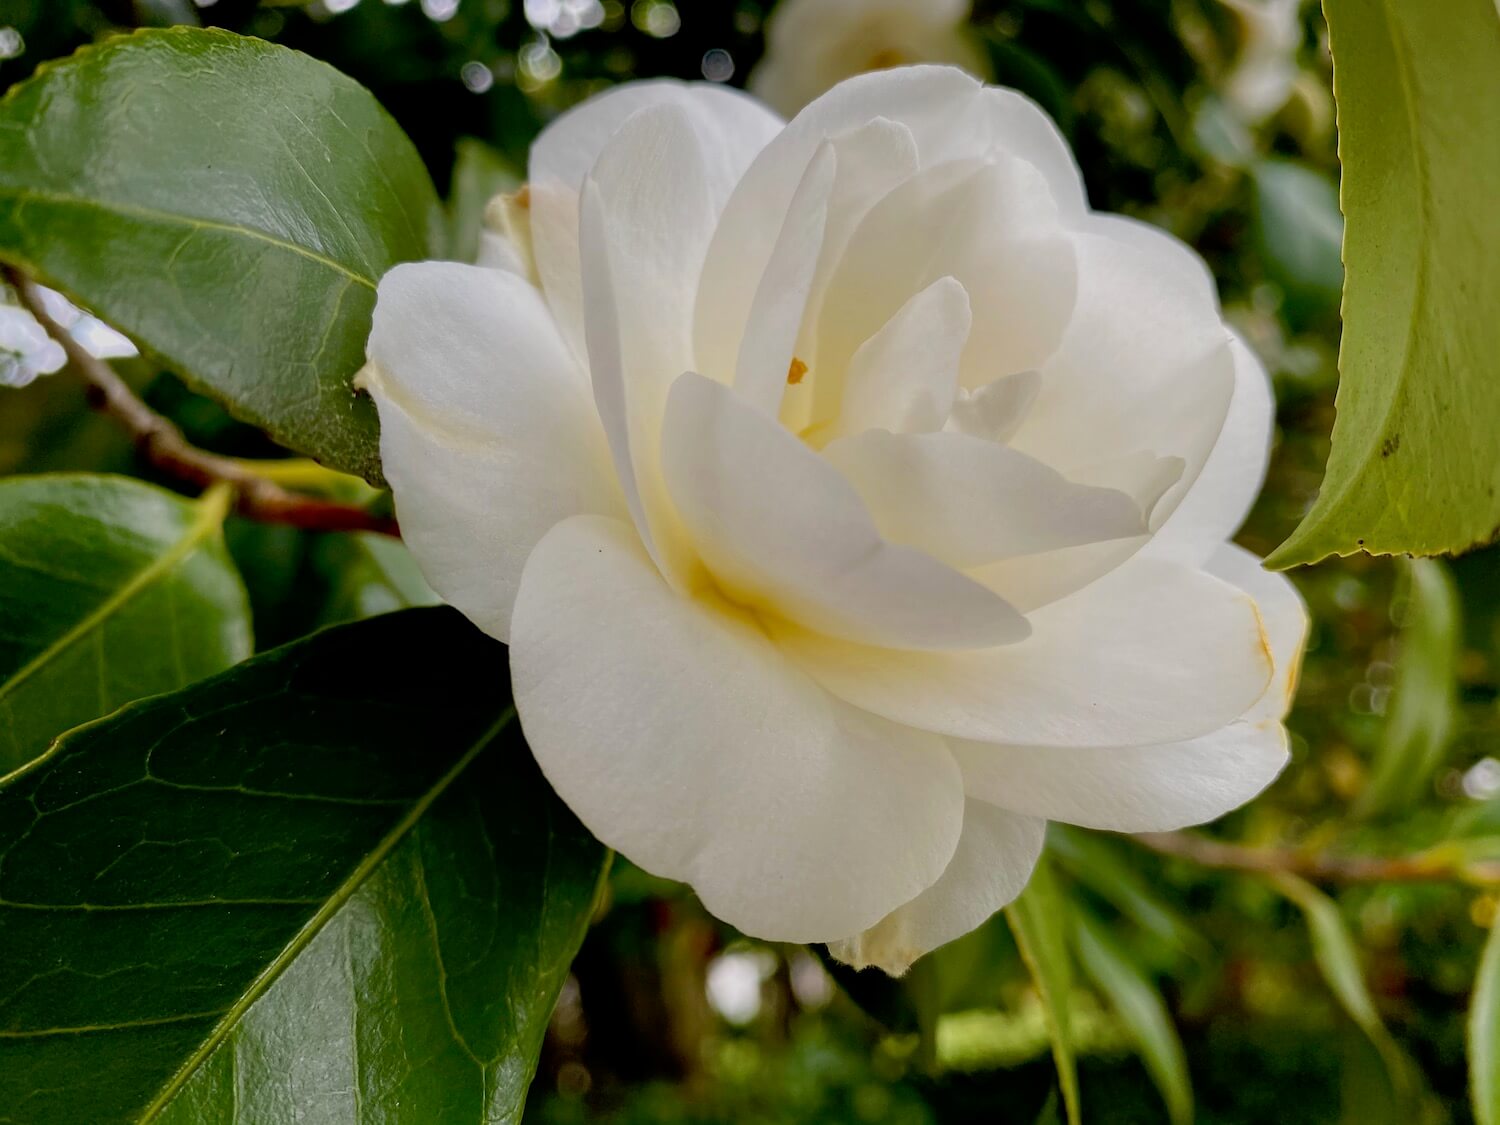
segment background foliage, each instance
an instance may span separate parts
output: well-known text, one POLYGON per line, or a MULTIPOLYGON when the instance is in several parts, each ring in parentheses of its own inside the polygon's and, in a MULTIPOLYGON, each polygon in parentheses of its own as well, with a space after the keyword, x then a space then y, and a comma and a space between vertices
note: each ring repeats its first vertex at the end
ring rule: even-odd
MULTIPOLYGON (((484 1005, 523 973, 546 1005, 559 988, 525 1119, 533 1123, 1058 1121, 1078 1102, 1090 1122, 1500 1122, 1500 742, 1500 555, 1484 550, 1449 563, 1352 557, 1294 573, 1315 620, 1292 729, 1295 761, 1270 793, 1211 832, 1279 858, 1270 871, 1234 872, 1113 836, 1055 829, 1040 878, 1017 907, 893 981, 832 966, 813 951, 747 942, 706 916, 689 894, 616 860, 592 908, 602 858, 514 756, 502 714, 456 714, 466 676, 505 677, 489 649, 447 669, 424 659, 434 635, 463 655, 475 640, 441 611, 415 611, 302 641, 315 629, 432 601, 400 545, 379 536, 313 533, 228 516, 222 495, 182 501, 144 484, 34 473, 117 472, 178 488, 139 457, 66 372, 1 393, 0 624, 25 642, 0 644, 0 716, 40 686, 59 710, 43 733, 15 728, 14 766, 63 729, 228 668, 253 648, 263 655, 202 685, 85 726, 41 764, 0 786, 0 1121, 120 1120, 223 1121, 236 1083, 278 1092, 243 1120, 350 1119, 359 1097, 333 1098, 312 1061, 362 1046, 360 1012, 387 1014, 367 1074, 389 1120, 510 1120, 536 1043, 502 1042, 484 1005), (270 734, 219 744, 209 777, 96 761, 89 747, 196 738, 175 716, 293 694, 304 711, 265 713, 316 751, 295 764, 257 759, 270 734), (359 791, 343 716, 381 699, 391 791, 359 791), (538 894, 535 820, 551 818, 546 837, 571 875, 546 932, 525 930, 538 894), (141 663, 138 618, 196 598, 174 660, 141 663), (63 528, 69 558, 108 559, 127 577, 107 588, 37 571, 63 528), (1311 858, 1395 856, 1397 880, 1302 878, 1311 858), (83 912, 104 906, 122 923, 112 961, 69 935, 83 912), (94 856, 35 851, 84 799, 94 856), (513 866, 472 866, 477 841, 511 841, 513 866), (369 679, 386 653, 415 679, 401 692, 369 679), (117 1026, 118 1048, 40 1028, 117 1026), (431 757, 397 762, 400 731, 424 730, 431 757), (107 674, 91 680, 48 655, 93 654, 107 674), (402 913, 419 878, 436 871, 424 914, 402 913), (247 861, 203 869, 203 837, 247 861), (300 677, 310 645, 335 662, 311 683, 300 677), (103 1073, 115 1102, 93 1101, 82 1079, 103 1073), (449 766, 486 775, 450 791, 449 766), (78 1103, 31 1100, 70 1085, 78 1103), (442 978, 457 1001, 431 1008, 442 978), (443 957, 468 973, 454 988, 443 957), (327 925, 299 945, 309 917, 327 925)), ((1228 312, 1275 373, 1280 423, 1270 481, 1241 541, 1267 554, 1308 512, 1330 453, 1342 269, 1327 29, 1315 7, 1294 13, 1284 97, 1268 110, 1244 104, 1244 68, 1269 57, 1249 4, 1206 0, 981 0, 974 21, 1000 79, 1035 96, 1070 134, 1095 206, 1139 215, 1188 239, 1212 266, 1228 312)), ((275 258, 226 231, 179 287, 209 308, 264 298, 298 310, 358 362, 360 275, 405 257, 471 251, 483 199, 518 175, 530 137, 552 114, 608 83, 635 76, 724 77, 739 84, 758 55, 765 4, 727 0, 513 3, 503 0, 0 0, 0 88, 26 78, 41 63, 135 26, 214 25, 298 49, 366 86, 415 146, 354 91, 349 105, 400 172, 390 198, 362 195, 369 168, 350 165, 350 195, 395 233, 364 246, 355 235, 310 248, 345 272, 275 258)), ((147 259, 126 271, 106 241, 72 259, 16 201, 36 184, 16 124, 46 111, 20 94, 0 111, 0 258, 33 266, 148 347, 117 366, 130 384, 200 445, 236 458, 285 455, 264 433, 197 393, 244 374, 197 355, 147 259)), ((232 224, 234 159, 252 179, 259 151, 214 127, 310 84, 342 81, 325 67, 224 40, 251 89, 245 111, 229 89, 188 105, 166 94, 117 115, 115 93, 59 123, 81 173, 175 131, 191 133, 221 177, 159 198, 197 223, 232 224)), ((368 472, 368 417, 316 436, 239 400, 240 413, 344 468, 368 472)), ((364 484, 288 459, 285 477, 353 504, 383 504, 364 484)), ((255 362, 282 372, 310 327, 254 342, 255 362)), ((145 182, 94 184, 96 200, 163 189, 145 182)), ((535 1014, 508 1021, 516 1041, 541 1037, 535 1014)))

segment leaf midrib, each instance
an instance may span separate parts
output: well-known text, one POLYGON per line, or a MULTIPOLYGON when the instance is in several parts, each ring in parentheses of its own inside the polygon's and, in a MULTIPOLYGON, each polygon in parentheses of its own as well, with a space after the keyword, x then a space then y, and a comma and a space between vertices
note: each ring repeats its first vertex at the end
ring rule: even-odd
POLYGON ((84 637, 90 635, 141 593, 171 572, 176 566, 201 546, 204 541, 221 526, 228 512, 230 496, 228 486, 215 486, 197 502, 193 520, 179 539, 134 575, 94 609, 48 645, 7 680, 0 684, 0 702, 4 700, 23 684, 84 637))
POLYGON ((182 1065, 138 1118, 138 1125, 147 1125, 164 1111, 189 1080, 234 1030, 253 1004, 262 996, 356 892, 427 812, 431 806, 517 716, 512 704, 475 741, 452 767, 437 780, 364 858, 282 950, 241 994, 206 1039, 182 1065))

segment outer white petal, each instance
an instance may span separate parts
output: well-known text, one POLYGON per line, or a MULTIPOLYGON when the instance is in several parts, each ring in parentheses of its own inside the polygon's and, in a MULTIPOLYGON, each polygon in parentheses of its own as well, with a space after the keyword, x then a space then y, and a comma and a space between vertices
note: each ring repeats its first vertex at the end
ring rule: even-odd
POLYGON ((1275 405, 1270 380, 1262 365, 1244 341, 1236 336, 1230 345, 1235 377, 1233 393, 1221 432, 1201 472, 1145 548, 1146 553, 1177 558, 1189 563, 1201 563, 1238 530, 1251 508, 1265 479, 1274 425, 1275 405))
POLYGON ((1309 627, 1308 612, 1301 596, 1285 574, 1265 570, 1255 555, 1233 544, 1221 544, 1209 560, 1205 569, 1243 590, 1255 599, 1266 633, 1275 668, 1274 677, 1265 694, 1245 717, 1253 721, 1283 718, 1290 708, 1296 687, 1309 627))
POLYGON ((1106 746, 1179 740, 1214 731, 1243 714, 1262 694, 1271 676, 1271 662, 1255 605, 1245 593, 1213 576, 1159 560, 1134 559, 1080 592, 1029 614, 1032 636, 1017 644, 971 652, 901 652, 858 646, 768 622, 783 649, 826 688, 855 705, 913 727, 980 741, 1063 746, 1106 746))
POLYGON ((958 433, 895 434, 869 430, 831 443, 823 453, 855 487, 870 509, 882 534, 892 541, 917 546, 958 568, 968 568, 1002 559, 1087 543, 1145 534, 1146 515, 1131 496, 1112 489, 1075 484, 1034 459, 1000 444, 958 433))
POLYGON ((1273 719, 1256 722, 1240 720, 1192 740, 1155 745, 1088 748, 1006 746, 955 740, 949 743, 961 766, 969 795, 1023 814, 1100 829, 1129 832, 1166 831, 1212 820, 1254 798, 1279 775, 1288 758, 1286 729, 1273 719))
POLYGON ((1234 362, 1211 280, 1201 260, 1189 248, 1157 229, 1118 216, 1090 215, 1072 241, 1077 257, 1077 299, 1060 346, 1041 368, 1042 389, 1011 443, 1073 477, 1080 470, 1142 453, 1183 458, 1183 476, 1153 516, 1160 524, 1199 474, 1220 433, 1235 387, 1234 362))
POLYGON ((971 327, 971 314, 967 292, 954 278, 944 276, 910 298, 883 327, 861 345, 851 359, 846 378, 843 406, 836 424, 836 433, 858 434, 870 429, 922 432, 940 429, 951 411, 958 382, 959 364, 971 327))
POLYGON ((872 927, 851 938, 828 944, 831 955, 859 969, 874 965, 893 975, 903 974, 918 957, 973 930, 1020 893, 1031 875, 1044 844, 1045 820, 1019 815, 972 798, 965 801, 963 831, 954 857, 937 882, 872 927))
POLYGON ((620 514, 623 509, 599 423, 581 376, 559 337, 546 304, 534 288, 513 274, 471 266, 437 262, 397 266, 381 280, 369 346, 371 363, 361 378, 380 410, 383 471, 393 487, 404 537, 432 587, 488 633, 505 640, 521 570, 533 546, 553 524, 578 513, 620 514))
POLYGON ((712 232, 715 211, 700 141, 686 111, 678 105, 659 105, 637 112, 616 131, 584 183, 580 229, 587 345, 594 396, 630 508, 649 551, 669 576, 681 577, 690 566, 677 549, 675 522, 661 486, 659 459, 661 417, 671 381, 692 365, 690 317, 702 256, 712 232))
POLYGON ((582 298, 578 249, 579 195, 583 181, 614 134, 636 111, 669 104, 684 111, 700 144, 706 180, 717 212, 756 153, 783 128, 781 119, 755 99, 721 85, 655 80, 623 84, 578 105, 545 128, 532 145, 529 164, 531 220, 537 267, 564 334, 580 361, 583 357, 582 298))
POLYGON ((516 702, 529 744, 549 781, 595 835, 651 872, 692 883, 708 910, 750 934, 773 940, 826 942, 862 930, 933 883, 950 861, 960 836, 963 799, 957 768, 940 740, 899 728, 836 702, 783 659, 755 624, 727 608, 679 596, 662 581, 626 523, 581 516, 555 527, 532 552, 516 605, 510 657, 516 702))
POLYGON ((1027 634, 1026 622, 999 597, 926 553, 883 541, 858 495, 835 469, 776 422, 744 402, 731 389, 690 372, 674 383, 667 408, 662 457, 668 488, 697 551, 723 589, 742 604, 801 623, 824 634, 873 644, 909 648, 966 648, 1015 642, 1027 634))

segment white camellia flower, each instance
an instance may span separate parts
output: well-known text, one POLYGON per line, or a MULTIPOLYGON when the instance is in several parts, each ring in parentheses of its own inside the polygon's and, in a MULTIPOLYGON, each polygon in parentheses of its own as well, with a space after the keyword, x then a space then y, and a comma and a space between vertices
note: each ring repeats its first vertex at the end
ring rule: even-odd
POLYGON ((765 54, 749 77, 749 90, 783 114, 793 114, 841 81, 866 72, 919 63, 940 63, 958 66, 979 77, 990 77, 989 63, 970 33, 971 0, 782 0, 767 22, 765 54))
POLYGON ((893 971, 976 926, 1023 889, 1051 819, 1109 830, 1160 830, 1210 820, 1261 791, 1288 758, 1283 727, 1306 619, 1291 585, 1227 542, 1257 493, 1267 460, 1273 405, 1265 372, 1222 322, 1210 276, 1192 252, 1154 228, 1089 211, 1077 170, 1055 127, 1029 100, 942 66, 871 73, 842 84, 786 125, 757 102, 724 87, 648 81, 620 86, 561 117, 533 145, 528 189, 509 203, 510 269, 439 263, 401 265, 381 281, 364 382, 380 407, 383 462, 407 541, 435 590, 509 648, 514 695, 528 743, 552 784, 593 833, 650 872, 692 884, 708 909, 752 936, 829 944, 840 958, 893 971))

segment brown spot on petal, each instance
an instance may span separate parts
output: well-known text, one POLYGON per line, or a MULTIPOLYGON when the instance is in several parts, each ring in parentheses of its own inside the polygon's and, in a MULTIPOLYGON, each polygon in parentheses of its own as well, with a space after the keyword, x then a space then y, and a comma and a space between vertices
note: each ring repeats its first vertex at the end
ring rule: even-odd
POLYGON ((790 385, 795 385, 800 384, 808 369, 808 365, 804 362, 794 356, 790 363, 786 381, 790 385))
POLYGON ((529 209, 530 203, 530 191, 529 184, 524 184, 513 194, 513 199, 516 206, 523 209, 529 209))
POLYGON ((875 52, 866 63, 866 70, 875 71, 897 67, 903 65, 909 61, 907 56, 900 48, 888 47, 875 52))

